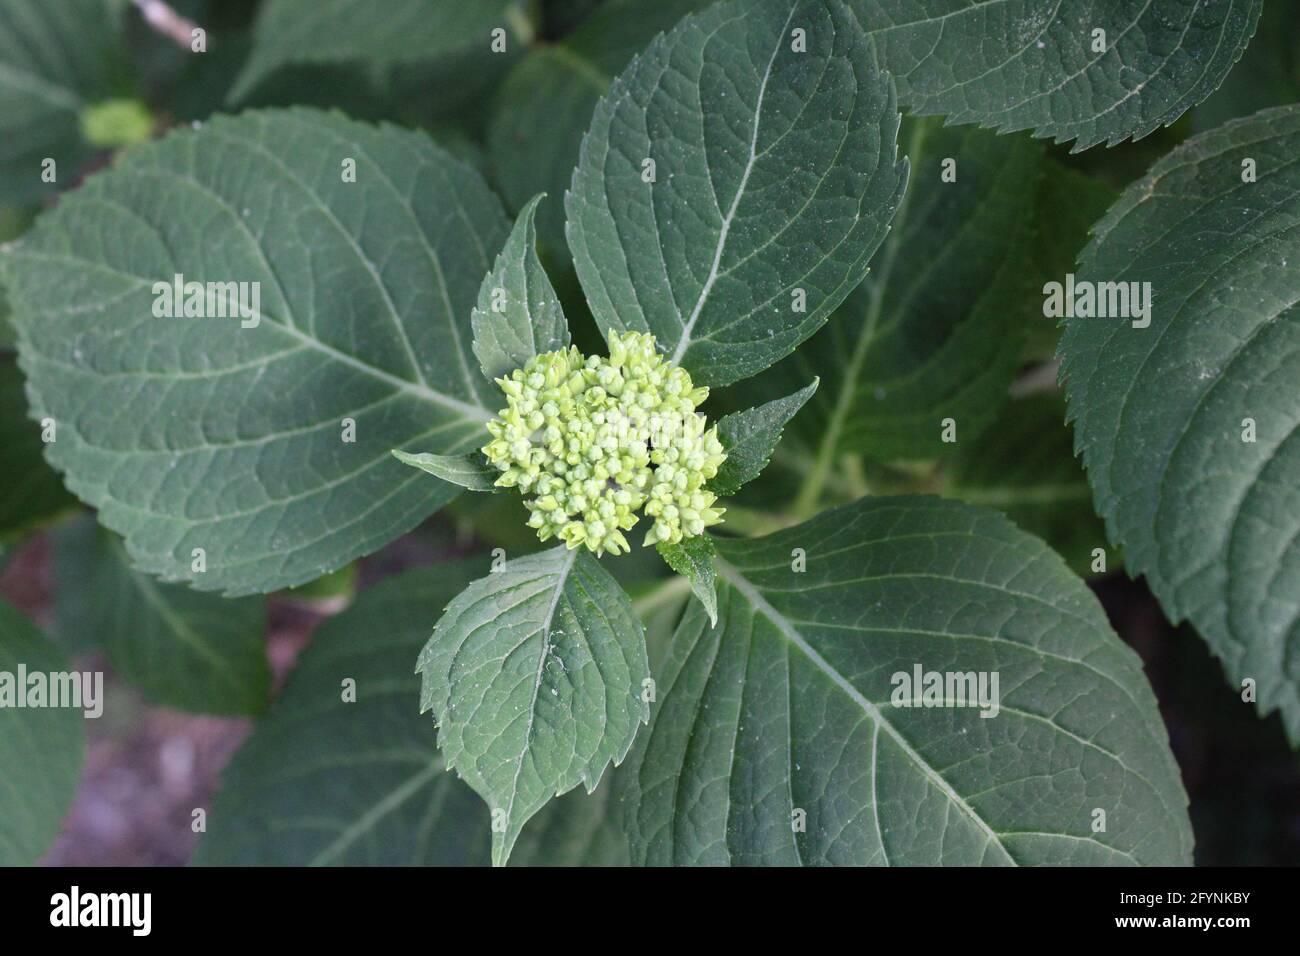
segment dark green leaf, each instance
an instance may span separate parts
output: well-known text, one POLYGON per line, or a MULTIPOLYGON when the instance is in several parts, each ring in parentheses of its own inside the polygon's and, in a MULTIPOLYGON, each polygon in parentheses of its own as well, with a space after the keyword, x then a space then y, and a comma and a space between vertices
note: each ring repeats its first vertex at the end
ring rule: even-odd
POLYGON ((621 823, 620 809, 615 796, 614 778, 619 771, 614 769, 593 793, 575 790, 549 803, 525 828, 511 854, 510 865, 551 867, 568 866, 626 867, 630 862, 628 842, 621 823))
POLYGON ((524 824, 552 798, 583 784, 591 793, 608 765, 621 763, 649 709, 641 696, 648 671, 644 633, 624 592, 589 552, 561 547, 514 560, 468 587, 451 602, 419 659, 417 670, 422 674, 421 711, 432 710, 438 723, 440 745, 447 767, 455 769, 490 806, 493 823, 493 863, 503 866, 524 824))
POLYGON ((717 624, 716 574, 712 561, 716 552, 711 538, 704 536, 695 536, 674 544, 661 543, 657 545, 659 553, 673 570, 688 580, 692 590, 703 606, 711 622, 717 624))
POLYGON ((811 471, 797 505, 808 515, 842 455, 852 451, 878 461, 933 458, 955 450, 944 438, 945 419, 952 419, 957 443, 973 440, 993 420, 1019 367, 1026 330, 1023 301, 1035 188, 1041 172, 1042 148, 1025 137, 1002 137, 974 128, 942 128, 933 120, 909 121, 904 130, 912 171, 908 192, 871 274, 832 318, 828 328, 775 371, 752 385, 749 394, 782 391, 819 373, 824 383, 792 428, 811 471))
POLYGON ((1048 158, 1043 164, 1043 174, 1034 198, 1032 236, 1025 251, 1025 257, 1013 303, 1027 328, 1026 356, 1042 361, 1054 355, 1060 338, 1059 319, 1046 317, 1043 313, 1043 285, 1051 281, 1062 281, 1071 271, 1088 242, 1090 229, 1118 197, 1118 191, 1088 175, 1048 158))
POLYGON ((1211 129, 1231 119, 1244 116, 1262 109, 1300 101, 1300 30, 1295 29, 1296 5, 1288 0, 1266 0, 1256 34, 1240 61, 1214 95, 1191 113, 1193 127, 1198 131, 1211 129))
POLYGON ((431 728, 409 703, 419 688, 410 663, 427 637, 429 620, 487 563, 466 561, 415 570, 366 590, 346 612, 325 622, 302 654, 281 695, 227 768, 194 862, 205 865, 457 865, 487 863, 490 834, 476 796, 442 767, 431 728), (355 691, 355 702, 344 701, 348 680, 355 691))
MULTIPOLYGON (((682 17, 708 6, 715 0, 613 0, 604 4, 580 29, 562 43, 539 46, 515 65, 504 81, 494 101, 487 139, 497 182, 510 209, 519 210, 538 192, 561 198, 568 189, 579 157, 579 147, 598 101, 627 63, 660 33, 674 26, 682 17)), ((542 242, 558 254, 567 255, 563 205, 558 201, 544 205, 538 212, 538 230, 542 242)))
POLYGON ((47 683, 51 674, 68 674, 70 665, 60 652, 28 619, 4 602, 0 602, 0 866, 34 865, 54 841, 77 788, 84 751, 83 713, 89 708, 17 706, 19 693, 25 695, 30 686, 19 687, 20 667, 28 678, 40 674, 47 683))
POLYGON ((1129 189, 1094 230, 1094 238, 1080 262, 1078 282, 1150 283, 1148 319, 1086 317, 1068 318, 1062 348, 1070 411, 1099 511, 1133 574, 1142 574, 1172 620, 1190 619, 1220 659, 1235 686, 1252 679, 1260 712, 1280 711, 1293 743, 1300 743, 1300 660, 1296 652, 1300 610, 1300 310, 1300 105, 1268 110, 1195 137, 1163 159, 1129 189))
POLYGON ((576 267, 601 334, 629 329, 648 332, 703 385, 728 384, 760 371, 789 353, 824 323, 828 315, 862 279, 906 186, 906 164, 896 161, 897 112, 891 81, 878 68, 868 39, 838 0, 762 0, 721 4, 688 18, 656 41, 622 74, 598 105, 567 200, 568 236, 576 267), (806 52, 800 52, 796 29, 806 31, 806 52))
POLYGON ((29 419, 22 375, 11 356, 0 356, 0 446, 4 451, 0 472, 0 538, 13 537, 49 521, 59 514, 76 506, 76 499, 66 491, 60 478, 44 461, 41 423, 29 419))
POLYGON ((1036 394, 1010 402, 990 428, 976 440, 960 443, 957 454, 946 470, 943 494, 1002 511, 1023 529, 1046 541, 1080 575, 1093 574, 1094 548, 1105 550, 1105 571, 1119 568, 1118 552, 1110 553, 1104 527, 1093 508, 1092 495, 1080 461, 1075 456, 1071 431, 1065 424, 1065 404, 1058 394, 1036 394))
POLYGON ((719 625, 710 629, 702 609, 691 606, 658 673, 653 719, 620 775, 634 862, 653 864, 1025 864, 1188 864, 1192 846, 1186 796, 1139 659, 1111 630, 1100 604, 1051 551, 995 513, 935 498, 867 499, 763 539, 718 540, 719 625), (932 705, 917 707, 906 683, 919 667, 945 681, 932 705), (959 697, 948 675, 985 678, 983 703, 959 697))
POLYGON ((132 570, 119 538, 97 527, 93 519, 83 517, 57 530, 55 539, 56 605, 59 632, 72 646, 81 646, 88 639, 101 645, 115 670, 154 703, 194 712, 221 715, 244 715, 262 711, 268 702, 272 678, 265 645, 266 603, 261 597, 226 599, 181 585, 161 584, 146 574, 132 570))
POLYGON ((475 491, 490 492, 498 490, 494 483, 501 473, 492 466, 481 452, 477 451, 461 455, 408 454, 395 449, 392 454, 400 461, 457 486, 475 491))
POLYGON ((945 115, 950 123, 976 123, 1005 132, 1032 128, 1036 136, 1075 141, 1075 149, 1141 137, 1169 123, 1214 91, 1240 57, 1255 29, 1263 0, 1029 0, 968 0, 957 5, 949 0, 847 0, 880 50, 881 63, 898 78, 900 100, 918 115, 945 115))
MULTIPOLYGON (((348 611, 324 624, 303 653, 282 694, 227 769, 195 861, 201 865, 488 865, 491 830, 478 797, 452 774, 443 771, 433 730, 407 703, 418 691, 418 679, 409 665, 427 639, 429 618, 436 617, 458 589, 486 566, 486 561, 448 563, 411 571, 366 590, 348 611), (343 703, 343 681, 355 680, 356 702, 343 703)), ((578 791, 550 803, 524 830, 511 861, 516 865, 611 865, 626 861, 627 849, 608 797, 608 782, 589 797, 578 791)))
POLYGON ((508 48, 513 45, 526 46, 534 35, 526 0, 387 0, 379 10, 371 0, 267 0, 256 25, 254 49, 230 93, 229 102, 238 103, 277 71, 292 65, 358 64, 372 70, 449 59, 470 50, 480 50, 485 58, 493 55, 491 47, 493 29, 505 29, 508 48))
POLYGON ((464 453, 479 444, 497 392, 474 370, 469 315, 483 277, 509 229, 501 208, 476 173, 439 150, 421 133, 368 126, 312 110, 244 112, 130 151, 54 208, 1 260, 36 415, 58 421, 58 440, 46 452, 74 492, 99 509, 102 522, 125 536, 131 557, 142 570, 233 594, 270 591, 315 579, 411 529, 457 492, 401 465, 389 454, 393 447, 423 447, 440 454, 464 453), (177 273, 192 283, 259 283, 260 317, 154 317, 177 273), (198 548, 204 549, 207 571, 193 570, 198 548), (356 182, 346 181, 348 159, 356 161, 356 182))
POLYGON ((113 96, 119 89, 122 66, 122 17, 126 0, 3 0, 0 4, 0 203, 35 203, 75 180, 83 165, 95 151, 82 135, 81 116, 89 106, 113 96), (42 181, 44 160, 54 160, 55 182, 42 181))
POLYGON ((547 35, 558 36, 568 32, 580 23, 608 0, 543 0, 544 18, 547 35))

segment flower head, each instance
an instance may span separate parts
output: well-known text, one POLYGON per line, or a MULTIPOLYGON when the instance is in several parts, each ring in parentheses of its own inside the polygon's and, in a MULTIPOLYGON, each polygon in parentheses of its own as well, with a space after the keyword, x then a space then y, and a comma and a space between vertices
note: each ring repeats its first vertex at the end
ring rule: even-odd
POLYGON ((675 543, 721 521, 722 509, 712 507, 717 497, 704 488, 726 458, 716 432, 695 409, 708 397, 708 388, 695 388, 687 371, 669 364, 656 350, 653 335, 610 332, 610 355, 584 357, 576 347, 533 356, 524 367, 497 381, 507 397, 507 407, 487 426, 492 438, 482 451, 501 473, 496 485, 521 489, 530 512, 529 523, 544 541, 557 536, 571 548, 583 544, 597 554, 630 550, 623 532, 633 529, 641 509, 655 521, 644 543, 675 543))

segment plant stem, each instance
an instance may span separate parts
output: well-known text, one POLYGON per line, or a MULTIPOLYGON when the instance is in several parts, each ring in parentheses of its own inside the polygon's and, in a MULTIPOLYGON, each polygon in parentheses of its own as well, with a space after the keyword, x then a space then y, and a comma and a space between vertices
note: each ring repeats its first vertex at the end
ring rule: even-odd
MULTIPOLYGON (((784 442, 778 445, 772 456, 772 464, 791 471, 806 479, 813 466, 809 456, 802 447, 788 449, 784 442)), ((865 482, 859 484, 854 474, 838 474, 832 473, 827 476, 824 489, 836 493, 848 501, 855 500, 866 493, 865 482)), ((860 460, 855 460, 855 467, 860 475, 860 460)))
POLYGON ((188 52, 191 51, 192 38, 196 25, 178 14, 163 0, 131 0, 140 11, 147 24, 161 35, 170 39, 188 52))
POLYGON ((1059 391, 1060 360, 1052 359, 1034 367, 1019 377, 1011 386, 1010 391, 1013 398, 1018 398, 1037 393, 1053 393, 1059 391))
POLYGON ((845 457, 845 470, 844 481, 851 490, 850 500, 855 501, 872 493, 872 488, 866 477, 862 457, 858 455, 849 455, 845 457))
POLYGON ((724 523, 728 528, 748 537, 759 537, 790 526, 798 522, 791 514, 763 511, 727 503, 724 523))
POLYGON ((505 19, 512 32, 524 47, 530 46, 536 37, 534 26, 522 4, 515 4, 505 9, 504 14, 505 19))

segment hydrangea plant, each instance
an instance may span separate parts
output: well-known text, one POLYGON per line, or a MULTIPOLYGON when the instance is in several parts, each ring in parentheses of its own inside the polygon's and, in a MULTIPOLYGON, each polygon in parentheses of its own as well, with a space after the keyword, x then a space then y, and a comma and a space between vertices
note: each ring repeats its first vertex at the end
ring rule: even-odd
MULTIPOLYGON (((1209 101, 1255 33, 1262 0, 952 4, 951 0, 618 0, 565 7, 512 0, 269 0, 214 46, 247 57, 210 71, 200 25, 166 18, 172 52, 133 79, 120 0, 0 0, 0 203, 13 207, 0 257, 5 465, 18 476, 0 502, 0 531, 13 537, 84 503, 95 510, 52 533, 59 629, 95 634, 112 666, 156 704, 257 719, 228 770, 197 856, 209 863, 1187 864, 1193 843, 1183 782, 1147 676, 1082 577, 1142 574, 1172 621, 1190 620, 1224 664, 1227 700, 1272 715, 1300 741, 1297 329, 1300 106, 1257 101, 1253 72, 1209 101), (277 700, 263 640, 268 596, 328 614, 277 700), (459 556, 362 589, 354 586, 439 549, 459 556), (67 49, 81 50, 79 70, 56 69, 67 49)), ((0 785, 0 863, 38 859, 71 799, 83 748, 76 715, 0 708, 0 775, 43 780, 41 791, 0 785)), ((0 605, 0 671, 68 666, 22 614, 0 605)))

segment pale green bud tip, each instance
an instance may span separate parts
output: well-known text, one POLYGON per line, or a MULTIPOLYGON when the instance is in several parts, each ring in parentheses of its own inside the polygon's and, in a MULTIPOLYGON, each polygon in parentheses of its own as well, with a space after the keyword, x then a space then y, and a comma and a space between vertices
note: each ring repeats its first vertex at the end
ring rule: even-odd
POLYGON ((481 450, 502 474, 496 484, 521 488, 530 512, 529 523, 543 541, 556 537, 572 549, 584 545, 595 553, 625 554, 630 547, 623 532, 633 529, 641 509, 655 521, 645 537, 646 546, 699 535, 722 520, 723 509, 713 507, 716 496, 704 488, 726 458, 716 432, 695 409, 708 397, 708 389, 694 386, 687 371, 671 366, 657 351, 651 334, 609 332, 609 357, 583 356, 576 348, 540 354, 499 382, 508 404, 487 427, 493 439, 481 450))
POLYGON ((144 142, 151 138, 155 119, 143 103, 132 99, 110 99, 87 107, 80 115, 80 123, 83 137, 93 146, 104 148, 124 147, 144 142))

